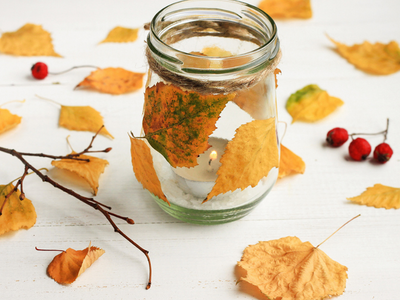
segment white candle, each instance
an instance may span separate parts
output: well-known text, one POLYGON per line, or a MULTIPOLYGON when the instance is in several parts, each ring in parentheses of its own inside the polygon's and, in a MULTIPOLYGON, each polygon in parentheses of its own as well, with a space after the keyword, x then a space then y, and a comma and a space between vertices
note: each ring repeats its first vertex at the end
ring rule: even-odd
POLYGON ((175 174, 179 185, 183 191, 197 197, 204 199, 211 190, 215 183, 217 177, 216 173, 221 165, 220 159, 225 150, 228 140, 220 138, 212 137, 208 141, 211 147, 197 158, 198 165, 191 168, 181 167, 183 168, 172 168, 175 174))

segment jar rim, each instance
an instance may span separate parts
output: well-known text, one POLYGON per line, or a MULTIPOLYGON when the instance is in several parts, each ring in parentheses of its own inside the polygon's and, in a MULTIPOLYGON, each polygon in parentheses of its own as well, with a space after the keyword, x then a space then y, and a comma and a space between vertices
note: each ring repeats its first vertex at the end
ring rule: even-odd
MULTIPOLYGON (((150 31, 147 38, 149 50, 154 58, 165 67, 174 72, 181 73, 188 75, 208 75, 215 76, 227 74, 247 73, 256 73, 266 67, 270 61, 274 59, 278 52, 280 47, 279 39, 277 35, 277 26, 273 19, 264 11, 250 4, 236 0, 183 0, 171 4, 160 10, 153 18, 150 25, 150 31), (169 30, 173 29, 173 26, 158 27, 160 21, 165 22, 171 15, 184 12, 185 10, 200 11, 211 13, 218 11, 219 14, 229 16, 231 22, 236 20, 237 24, 244 24, 244 18, 247 18, 245 26, 253 26, 264 40, 259 40, 258 47, 247 52, 226 57, 206 56, 194 53, 189 53, 176 48, 164 41, 162 36, 169 30), (203 60, 208 60, 217 64, 225 60, 239 63, 235 65, 227 68, 199 68, 185 67, 182 57, 186 57, 190 59, 203 60), (233 10, 223 9, 230 5, 234 6, 239 12, 233 10), (249 58, 245 63, 240 65, 240 59, 249 58), (213 5, 206 6, 208 3, 213 5)), ((188 23, 193 22, 191 19, 188 23)))

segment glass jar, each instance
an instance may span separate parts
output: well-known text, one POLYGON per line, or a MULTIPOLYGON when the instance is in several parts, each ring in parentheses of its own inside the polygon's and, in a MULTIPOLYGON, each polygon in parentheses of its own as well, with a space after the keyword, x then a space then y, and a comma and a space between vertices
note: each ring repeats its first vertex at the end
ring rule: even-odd
POLYGON ((142 133, 150 149, 154 168, 166 200, 152 194, 159 206, 170 215, 186 222, 202 224, 216 224, 234 221, 248 214, 269 192, 277 179, 279 160, 279 142, 277 136, 276 81, 276 68, 281 55, 275 22, 265 12, 249 4, 232 0, 188 0, 172 4, 159 11, 152 20, 147 41, 147 55, 149 70, 146 87, 142 133))

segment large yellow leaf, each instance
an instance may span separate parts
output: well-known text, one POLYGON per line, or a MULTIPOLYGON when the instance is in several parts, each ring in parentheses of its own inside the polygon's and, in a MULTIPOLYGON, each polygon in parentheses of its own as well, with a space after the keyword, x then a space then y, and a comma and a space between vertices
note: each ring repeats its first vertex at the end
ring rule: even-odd
MULTIPOLYGON (((85 161, 70 159, 52 160, 51 164, 57 168, 70 171, 76 174, 85 180, 89 184, 93 191, 93 194, 96 195, 98 191, 99 185, 99 180, 100 176, 104 171, 105 167, 109 164, 107 160, 101 159, 96 157, 85 155, 80 155, 76 158, 85 159, 89 159, 89 162, 85 161)), ((70 153, 75 155, 75 152, 70 153)))
POLYGON ((107 36, 101 43, 108 43, 112 42, 117 43, 121 43, 134 42, 137 38, 139 29, 137 28, 134 29, 118 26, 111 30, 107 36))
POLYGON ((169 204, 169 202, 163 192, 161 188, 161 184, 154 169, 152 156, 149 148, 143 140, 133 137, 130 138, 131 144, 131 156, 133 168, 135 175, 137 179, 143 186, 143 187, 156 196, 163 200, 169 204))
POLYGON ((9 110, 0 108, 0 133, 2 133, 6 131, 11 129, 19 124, 20 124, 22 118, 19 116, 11 113, 9 110))
POLYGON ((7 32, 3 33, 0 39, 0 52, 7 54, 23 56, 52 56, 61 57, 54 50, 50 33, 44 30, 41 25, 37 25, 28 23, 21 28, 14 32, 7 32))
POLYGON ((194 92, 184 91, 178 87, 160 82, 154 86, 146 89, 145 96, 143 127, 146 138, 152 147, 163 155, 170 164, 174 167, 192 167, 197 165, 197 156, 205 151, 210 147, 208 143, 208 137, 216 128, 215 124, 219 117, 227 102, 233 99, 235 95, 234 93, 226 95, 214 95, 212 94, 204 95, 194 92))
POLYGON ((48 265, 47 271, 48 275, 52 278, 57 282, 61 284, 69 284, 73 282, 89 267, 102 255, 106 252, 102 249, 97 247, 92 246, 91 247, 89 243, 89 247, 82 250, 76 250, 69 248, 53 258, 52 262, 48 265))
POLYGON ((340 106, 344 104, 342 100, 338 98, 330 96, 327 92, 321 89, 315 84, 311 84, 297 91, 290 96, 286 104, 286 108, 289 113, 293 118, 292 123, 296 121, 313 122, 323 119, 334 111, 340 106))
POLYGON ((36 222, 36 217, 37 217, 35 209, 32 203, 29 199, 25 198, 22 200, 19 198, 21 194, 19 190, 12 193, 4 204, 5 196, 11 192, 14 188, 14 184, 10 184, 6 185, 0 185, 0 208, 4 205, 2 213, 0 216, 0 235, 5 233, 9 231, 14 231, 23 228, 28 229, 32 227, 36 222))
POLYGON ((253 285, 257 286, 268 299, 297 300, 318 300, 332 296, 341 295, 345 290, 347 275, 347 267, 344 266, 333 260, 321 250, 308 242, 302 242, 298 237, 285 237, 280 239, 261 242, 255 245, 251 245, 246 248, 241 259, 237 264, 247 272, 247 276, 240 279, 253 285))
POLYGON ((141 88, 143 84, 143 80, 144 73, 137 73, 126 70, 122 68, 107 68, 105 69, 97 69, 96 71, 90 72, 92 73, 76 86, 79 87, 90 87, 95 89, 101 92, 106 93, 117 95, 131 92, 137 90, 141 88))
MULTIPOLYGON (((63 106, 62 104, 61 108, 59 120, 59 126, 66 128, 70 130, 84 131, 97 132, 104 124, 103 119, 99 112, 93 108, 89 106, 63 106)), ((99 133, 108 137, 113 138, 113 137, 104 126, 99 133)))
POLYGON ((278 168, 279 162, 279 158, 276 133, 275 118, 270 118, 265 120, 254 120, 251 122, 240 126, 236 131, 235 137, 227 145, 225 151, 220 160, 221 166, 217 172, 218 177, 213 188, 204 201, 207 201, 214 196, 230 191, 234 191, 239 188, 243 190, 249 186, 255 187, 263 177, 267 176, 270 170, 274 167, 278 168))
POLYGON ((300 157, 283 145, 281 143, 281 147, 279 170, 278 178, 282 178, 288 175, 295 173, 299 173, 303 174, 305 170, 305 164, 301 157, 300 157))
POLYGON ((361 194, 361 195, 347 199, 355 203, 364 205, 371 206, 378 208, 384 208, 389 209, 393 208, 398 209, 400 208, 400 188, 395 188, 387 186, 380 184, 376 184, 372 187, 368 187, 366 191, 361 194))
POLYGON ((367 41, 361 44, 356 44, 352 46, 348 46, 340 43, 330 38, 330 39, 337 47, 338 53, 359 69, 370 74, 381 75, 386 75, 394 73, 400 70, 400 49, 398 43, 394 41, 392 41, 387 44, 379 43, 372 44, 367 41))
POLYGON ((307 19, 312 17, 312 12, 310 0, 263 0, 258 4, 259 8, 265 11, 269 15, 273 18, 279 19, 292 18, 300 18, 307 19))

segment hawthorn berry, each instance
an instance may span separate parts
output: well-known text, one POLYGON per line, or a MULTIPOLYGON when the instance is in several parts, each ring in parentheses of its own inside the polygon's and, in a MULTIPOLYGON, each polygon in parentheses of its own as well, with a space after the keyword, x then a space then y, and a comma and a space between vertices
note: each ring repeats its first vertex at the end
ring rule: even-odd
POLYGON ((326 138, 327 143, 333 147, 338 147, 342 145, 347 141, 349 136, 347 130, 343 128, 336 127, 329 131, 326 138))
POLYGON ((38 62, 34 64, 31 69, 32 76, 36 79, 41 79, 39 80, 46 78, 48 74, 48 68, 46 64, 41 62, 38 62))
POLYGON ((385 163, 390 160, 391 156, 393 155, 393 151, 391 147, 386 143, 381 143, 375 147, 373 154, 375 160, 376 160, 380 163, 385 163))
POLYGON ((361 161, 366 159, 371 152, 371 146, 368 141, 362 138, 356 138, 350 143, 349 148, 349 154, 351 158, 357 161, 361 161))

